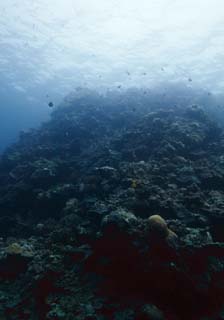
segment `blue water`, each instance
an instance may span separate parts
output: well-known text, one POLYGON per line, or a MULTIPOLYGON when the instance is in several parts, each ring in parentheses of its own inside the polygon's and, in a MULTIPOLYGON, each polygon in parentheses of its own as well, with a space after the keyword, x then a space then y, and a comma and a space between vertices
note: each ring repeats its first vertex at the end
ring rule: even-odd
POLYGON ((38 126, 41 123, 49 118, 49 111, 47 105, 39 102, 32 101, 28 102, 25 95, 19 93, 12 89, 9 88, 3 92, 0 90, 1 94, 0 109, 0 153, 9 145, 17 140, 20 131, 25 131, 38 126))
POLYGON ((211 105, 211 98, 214 108, 222 104, 222 98, 213 98, 223 92, 223 31, 224 5, 222 0, 195 1, 191 0, 176 1, 170 0, 127 0, 118 1, 90 0, 49 0, 37 0, 31 5, 29 0, 9 0, 0 2, 0 146, 0 152, 8 145, 17 139, 19 131, 35 127, 49 118, 50 110, 47 103, 52 102, 56 105, 77 87, 91 88, 98 91, 115 90, 125 90, 132 87, 147 88, 151 91, 160 89, 160 103, 168 102, 171 98, 166 95, 167 86, 176 86, 178 91, 180 85, 189 90, 199 91, 199 100, 189 92, 177 98, 171 94, 174 103, 181 102, 198 102, 211 105), (210 91, 214 95, 207 95, 210 91))

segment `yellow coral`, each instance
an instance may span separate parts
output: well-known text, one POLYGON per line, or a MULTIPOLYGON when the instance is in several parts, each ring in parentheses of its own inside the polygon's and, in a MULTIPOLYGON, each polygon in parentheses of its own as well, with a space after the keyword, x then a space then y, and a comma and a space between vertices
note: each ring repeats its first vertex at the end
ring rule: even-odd
POLYGON ((171 241, 176 240, 177 236, 173 231, 169 229, 165 220, 159 215, 153 215, 148 218, 148 229, 150 237, 151 237, 159 239, 163 239, 167 241, 171 241))
POLYGON ((6 249, 6 252, 10 254, 21 254, 23 253, 23 249, 20 244, 19 244, 15 242, 15 243, 10 244, 6 249))
POLYGON ((135 189, 137 186, 137 180, 133 179, 131 185, 131 187, 135 189))
POLYGON ((169 229, 168 230, 168 235, 166 239, 168 242, 172 242, 171 243, 176 241, 178 237, 177 237, 176 233, 169 229))
POLYGON ((169 230, 168 232, 168 227, 166 221, 159 215, 153 215, 148 218, 148 228, 151 236, 159 238, 165 238, 168 236, 169 230))

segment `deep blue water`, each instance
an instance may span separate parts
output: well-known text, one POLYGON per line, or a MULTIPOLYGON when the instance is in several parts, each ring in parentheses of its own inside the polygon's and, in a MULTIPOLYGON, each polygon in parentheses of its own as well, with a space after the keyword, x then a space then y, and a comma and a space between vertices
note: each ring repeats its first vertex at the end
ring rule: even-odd
POLYGON ((37 127, 41 123, 49 118, 50 111, 47 103, 43 103, 34 101, 27 101, 26 96, 13 90, 7 89, 9 90, 1 91, 0 100, 0 153, 9 145, 17 140, 20 131, 24 131, 37 127))

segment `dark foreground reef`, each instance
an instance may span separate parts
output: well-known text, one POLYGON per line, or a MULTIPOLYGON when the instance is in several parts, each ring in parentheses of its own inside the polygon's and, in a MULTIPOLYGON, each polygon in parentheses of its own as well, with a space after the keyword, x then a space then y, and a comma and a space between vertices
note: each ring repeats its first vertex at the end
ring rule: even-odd
POLYGON ((0 319, 24 319, 36 320, 43 319, 112 320, 195 320, 224 320, 224 132, 200 106, 158 106, 143 97, 122 95, 102 97, 96 94, 89 93, 84 96, 71 97, 53 112, 51 120, 39 129, 21 134, 19 142, 7 150, 2 157, 0 163, 0 319))

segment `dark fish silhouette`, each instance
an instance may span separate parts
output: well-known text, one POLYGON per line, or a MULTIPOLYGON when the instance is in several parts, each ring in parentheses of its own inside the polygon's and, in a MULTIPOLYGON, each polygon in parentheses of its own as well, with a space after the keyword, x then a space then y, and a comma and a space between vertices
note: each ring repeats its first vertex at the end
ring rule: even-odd
POLYGON ((53 102, 49 102, 48 105, 49 107, 53 107, 54 106, 53 102))

